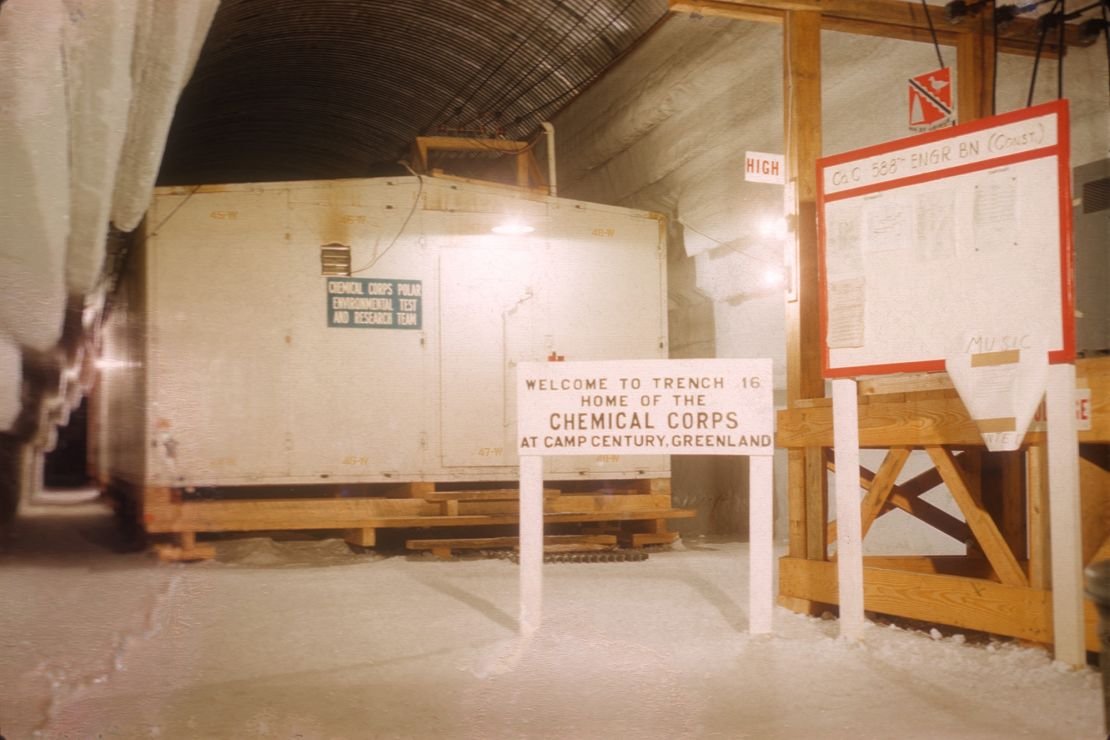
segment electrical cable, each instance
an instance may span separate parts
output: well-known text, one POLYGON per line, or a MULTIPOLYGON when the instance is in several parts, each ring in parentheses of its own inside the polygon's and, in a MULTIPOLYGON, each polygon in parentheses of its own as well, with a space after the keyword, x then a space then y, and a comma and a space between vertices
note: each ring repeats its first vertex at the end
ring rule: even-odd
POLYGON ((935 28, 931 18, 926 0, 921 0, 923 11, 925 15, 932 38, 937 56, 940 68, 945 68, 935 28))
POLYGON ((1052 16, 1061 0, 1054 0, 1053 4, 1048 14, 1042 18, 1041 28, 1034 57, 1034 62, 1026 107, 1032 106, 1040 58, 1043 50, 1043 45, 1049 29, 1049 24, 1042 21, 1044 17, 1052 16))
POLYGON ((364 272, 370 269, 393 248, 407 227, 419 205, 424 186, 424 178, 413 170, 407 162, 401 161, 397 163, 404 167, 414 176, 418 179, 418 188, 412 206, 397 232, 387 247, 380 253, 371 259, 365 266, 351 270, 350 275, 353 276, 364 272))
POLYGON ((1057 71, 1057 99, 1063 99, 1063 76, 1066 40, 1065 35, 1066 5, 1066 0, 1060 0, 1060 17, 1058 21, 1058 40, 1057 71))
MULTIPOLYGON (((1103 32, 1107 56, 1108 80, 1110 80, 1110 0, 1104 0, 1101 10, 1103 21, 1103 32)), ((1108 86, 1108 94, 1110 94, 1110 86, 1108 86)))
POLYGON ((148 238, 156 237, 161 229, 198 191, 202 186, 198 184, 191 189, 180 203, 172 209, 170 213, 158 223, 156 227, 148 234, 148 238))

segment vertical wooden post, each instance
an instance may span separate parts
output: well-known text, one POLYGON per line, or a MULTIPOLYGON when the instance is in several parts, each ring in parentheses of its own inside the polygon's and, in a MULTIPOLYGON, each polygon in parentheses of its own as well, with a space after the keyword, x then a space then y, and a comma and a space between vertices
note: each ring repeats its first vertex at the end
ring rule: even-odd
MULTIPOLYGON (((817 178, 816 161, 821 152, 821 88, 820 65, 821 15, 814 11, 789 11, 784 16, 784 121, 787 194, 784 205, 791 225, 793 258, 797 288, 796 297, 786 303, 787 400, 791 405, 800 399, 824 397, 824 383, 821 373, 818 276, 817 271, 818 239, 816 217, 817 178)), ((823 560, 827 557, 826 532, 827 507, 826 474, 822 450, 815 448, 803 451, 791 451, 788 478, 790 509, 791 555, 823 560)))
POLYGON ((1031 443, 1026 451, 1026 501, 1028 516, 1028 565, 1030 586, 1035 589, 1046 590, 1051 587, 1050 562, 1048 556, 1048 494, 1047 443, 1043 441, 1031 443))
POLYGON ((804 450, 796 449, 789 449, 787 474, 788 488, 788 518, 789 528, 788 553, 791 558, 807 558, 807 528, 805 487, 806 469, 805 464, 806 460, 804 450))
POLYGON ((516 183, 518 187, 525 188, 529 186, 529 163, 532 156, 530 152, 526 151, 516 155, 516 183))
POLYGON ((961 124, 991 115, 992 109, 994 42, 992 31, 993 15, 985 9, 972 19, 967 19, 973 26, 972 32, 959 34, 957 45, 957 91, 958 119, 961 124))
POLYGON ((798 289, 797 299, 787 303, 786 329, 787 351, 787 401, 824 397, 824 384, 821 374, 818 277, 817 270, 818 240, 816 218, 817 179, 816 162, 821 152, 821 90, 820 63, 821 17, 818 11, 789 11, 784 18, 784 70, 785 164, 788 193, 792 194, 792 202, 787 202, 786 207, 793 210, 792 228, 795 251, 798 289))

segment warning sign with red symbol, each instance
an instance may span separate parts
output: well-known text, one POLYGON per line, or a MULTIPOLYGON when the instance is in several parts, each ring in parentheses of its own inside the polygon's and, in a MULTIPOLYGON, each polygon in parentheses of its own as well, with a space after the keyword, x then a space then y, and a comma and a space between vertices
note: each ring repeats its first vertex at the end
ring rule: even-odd
POLYGON ((919 132, 931 130, 950 125, 954 122, 952 98, 951 69, 947 67, 909 78, 909 125, 911 130, 919 132))

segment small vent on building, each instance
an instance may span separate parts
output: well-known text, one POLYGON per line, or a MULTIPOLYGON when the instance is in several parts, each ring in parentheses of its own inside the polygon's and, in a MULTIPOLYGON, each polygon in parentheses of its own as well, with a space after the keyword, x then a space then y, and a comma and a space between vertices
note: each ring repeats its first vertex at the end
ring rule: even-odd
POLYGON ((337 243, 331 243, 321 246, 321 268, 323 276, 351 276, 351 250, 349 246, 337 243))
POLYGON ((1098 180, 1094 180, 1083 184, 1083 213, 1088 214, 1098 212, 1110 208, 1110 178, 1103 178, 1098 180))

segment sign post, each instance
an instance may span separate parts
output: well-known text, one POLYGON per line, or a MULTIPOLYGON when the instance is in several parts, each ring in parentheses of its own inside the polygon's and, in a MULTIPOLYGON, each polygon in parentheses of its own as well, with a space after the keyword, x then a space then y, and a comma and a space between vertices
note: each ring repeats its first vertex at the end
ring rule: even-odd
POLYGON ((518 451, 520 455, 521 631, 526 637, 540 627, 542 607, 543 517, 543 456, 554 455, 716 454, 750 456, 750 631, 754 634, 770 632, 773 602, 772 469, 774 415, 771 359, 645 360, 589 362, 523 362, 517 368, 518 451))

